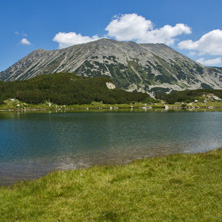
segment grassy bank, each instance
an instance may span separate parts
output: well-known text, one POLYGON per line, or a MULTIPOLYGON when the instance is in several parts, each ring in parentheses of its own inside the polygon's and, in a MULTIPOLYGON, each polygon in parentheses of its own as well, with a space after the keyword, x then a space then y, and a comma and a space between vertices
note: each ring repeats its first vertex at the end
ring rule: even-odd
POLYGON ((17 184, 11 187, 4 187, 0 188, 0 221, 125 221, 216 221, 221 221, 222 215, 222 149, 201 154, 183 154, 160 157, 137 161, 131 164, 122 166, 98 167, 74 171, 67 171, 55 172, 33 182, 25 182, 17 184))
POLYGON ((60 105, 54 104, 50 102, 46 102, 42 104, 31 104, 25 103, 16 99, 9 99, 4 101, 4 104, 0 105, 0 111, 44 111, 67 110, 87 110, 91 111, 98 110, 107 110, 130 109, 136 109, 151 110, 155 109, 162 110, 166 109, 173 110, 208 110, 217 110, 221 111, 222 109, 222 102, 210 102, 207 104, 201 102, 195 103, 186 103, 178 102, 174 104, 166 104, 164 101, 156 103, 145 103, 139 102, 128 104, 105 104, 101 102, 93 102, 90 104, 84 104, 78 105, 80 104, 70 105, 60 105))
MULTIPOLYGON (((0 111, 24 111, 53 110, 102 110, 100 109, 108 110, 125 109, 129 109, 133 108, 136 109, 141 108, 147 106, 147 104, 141 103, 140 102, 131 104, 105 104, 101 102, 93 102, 90 104, 84 104, 64 105, 60 105, 54 104, 50 102, 46 102, 42 104, 31 104, 25 103, 16 99, 9 99, 4 101, 4 104, 0 105, 0 111)), ((163 109, 165 107, 164 106, 160 104, 163 109)))

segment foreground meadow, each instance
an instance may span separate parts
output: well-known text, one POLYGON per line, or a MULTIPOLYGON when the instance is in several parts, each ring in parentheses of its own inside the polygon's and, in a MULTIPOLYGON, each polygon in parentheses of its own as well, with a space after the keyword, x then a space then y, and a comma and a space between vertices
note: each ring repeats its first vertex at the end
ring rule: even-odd
POLYGON ((54 172, 44 177, 34 181, 18 183, 10 187, 0 187, 0 221, 112 221, 212 221, 221 221, 222 215, 222 149, 200 154, 180 154, 153 158, 137 161, 128 165, 114 166, 100 166, 81 170, 71 171, 64 171, 54 172))

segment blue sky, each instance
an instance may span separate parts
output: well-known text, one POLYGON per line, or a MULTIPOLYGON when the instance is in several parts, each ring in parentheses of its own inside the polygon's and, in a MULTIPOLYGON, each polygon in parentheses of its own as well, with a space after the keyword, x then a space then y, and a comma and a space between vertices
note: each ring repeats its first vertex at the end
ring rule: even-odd
POLYGON ((104 37, 118 40, 129 41, 134 41, 140 43, 160 42, 166 44, 189 57, 203 64, 214 66, 222 66, 222 15, 221 11, 222 5, 222 0, 124 0, 83 0, 79 1, 73 0, 0 0, 0 67, 0 71, 4 70, 34 50, 41 48, 51 50, 70 46, 71 45, 90 41, 104 37))

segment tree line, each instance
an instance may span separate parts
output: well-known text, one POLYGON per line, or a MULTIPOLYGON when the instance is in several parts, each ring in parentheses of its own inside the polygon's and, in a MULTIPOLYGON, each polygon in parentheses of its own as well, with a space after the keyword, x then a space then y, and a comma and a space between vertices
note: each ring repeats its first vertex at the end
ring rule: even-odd
POLYGON ((169 94, 164 93, 160 94, 157 94, 156 97, 158 99, 164 100, 169 104, 173 104, 177 102, 185 102, 189 103, 194 101, 194 100, 198 99, 204 95, 205 94, 213 94, 218 97, 222 99, 222 90, 206 89, 199 89, 195 90, 189 90, 179 91, 175 91, 169 94))
POLYGON ((59 105, 85 104, 89 104, 93 101, 97 101, 102 102, 106 104, 119 104, 135 102, 148 101, 153 99, 145 93, 132 92, 128 92, 121 89, 108 89, 105 82, 112 82, 112 80, 107 77, 93 77, 95 78, 82 77, 69 73, 56 73, 58 74, 42 75, 38 76, 34 78, 28 80, 8 82, 0 82, 0 103, 3 104, 3 101, 10 98, 15 98, 21 101, 32 104, 37 104, 44 103, 46 100, 59 105))

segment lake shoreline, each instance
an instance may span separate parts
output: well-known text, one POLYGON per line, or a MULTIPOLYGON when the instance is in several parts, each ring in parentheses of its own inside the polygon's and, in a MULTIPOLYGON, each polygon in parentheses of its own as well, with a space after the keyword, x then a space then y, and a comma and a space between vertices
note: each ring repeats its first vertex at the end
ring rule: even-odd
POLYGON ((140 110, 145 111, 177 111, 222 111, 222 107, 194 107, 196 108, 188 107, 187 108, 181 107, 175 107, 169 106, 166 108, 165 106, 161 107, 148 107, 144 106, 140 107, 123 107, 119 106, 101 107, 85 107, 85 104, 84 107, 70 108, 36 108, 16 109, 12 109, 14 108, 6 109, 0 109, 0 112, 27 112, 46 111, 65 111, 63 112, 70 111, 87 111, 91 112, 98 111, 123 111, 121 110, 134 111, 140 110))
POLYGON ((166 155, 176 153, 197 153, 215 149, 222 146, 221 130, 222 122, 222 112, 213 111, 205 112, 177 110, 179 111, 163 110, 156 111, 150 110, 127 110, 123 109, 118 111, 102 110, 90 111, 86 110, 70 111, 63 112, 57 111, 15 112, 0 112, 0 118, 1 122, 0 129, 1 138, 0 143, 1 162, 0 167, 0 176, 5 183, 12 183, 18 179, 30 179, 37 178, 54 170, 72 169, 76 169, 98 165, 109 164, 124 164, 139 159, 143 159, 152 156, 166 155))
POLYGON ((199 221, 203 219, 210 221, 217 221, 222 215, 221 211, 222 203, 220 197, 222 193, 221 167, 222 149, 217 149, 206 153, 184 154, 176 154, 139 160, 133 162, 125 165, 97 166, 79 170, 60 171, 52 172, 41 178, 33 181, 25 182, 21 182, 9 187, 0 187, 0 194, 2 210, 0 217, 1 221, 13 221, 16 217, 16 220, 28 221, 45 220, 54 221, 59 220, 63 221, 68 220, 89 220, 94 221, 116 219, 114 220, 128 221, 151 218, 155 221, 161 221, 166 220, 171 221, 180 220, 199 221))
POLYGON ((189 103, 179 102, 172 104, 168 104, 164 101, 156 103, 151 102, 151 103, 138 102, 127 104, 105 104, 102 102, 93 102, 90 104, 82 104, 64 105, 60 105, 47 101, 43 104, 31 104, 25 103, 16 99, 9 99, 4 101, 4 104, 0 105, 0 112, 21 112, 44 111, 77 111, 81 110, 88 111, 95 111, 108 110, 112 111, 125 110, 146 110, 144 111, 151 110, 189 110, 193 111, 204 110, 222 110, 222 102, 207 102, 209 103, 197 102, 189 103))
POLYGON ((87 166, 81 167, 74 169, 54 169, 46 173, 42 173, 44 174, 40 176, 31 176, 29 179, 19 178, 13 182, 8 183, 4 183, 4 182, 5 181, 0 179, 0 188, 3 187, 11 187, 17 184, 18 183, 27 183, 35 181, 45 177, 47 177, 47 175, 58 172, 77 171, 85 170, 90 169, 96 167, 100 168, 107 167, 115 167, 126 166, 134 163, 135 162, 145 161, 146 160, 158 158, 163 158, 168 156, 179 155, 195 155, 213 152, 219 150, 221 150, 222 152, 222 148, 218 148, 214 149, 201 152, 187 153, 178 153, 162 154, 152 155, 148 157, 138 159, 134 159, 130 161, 118 163, 114 163, 98 164, 87 166))

